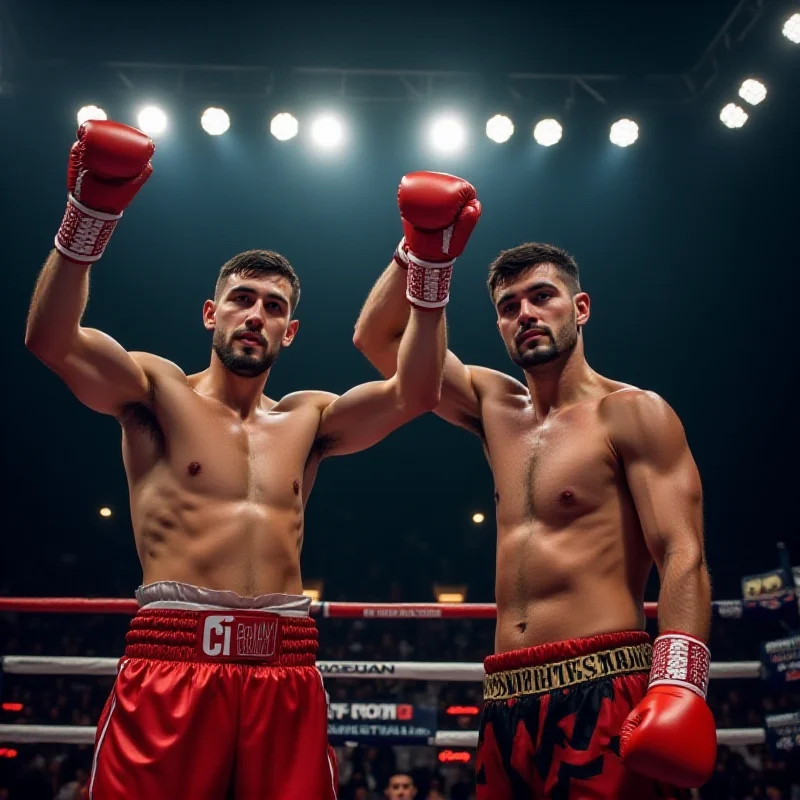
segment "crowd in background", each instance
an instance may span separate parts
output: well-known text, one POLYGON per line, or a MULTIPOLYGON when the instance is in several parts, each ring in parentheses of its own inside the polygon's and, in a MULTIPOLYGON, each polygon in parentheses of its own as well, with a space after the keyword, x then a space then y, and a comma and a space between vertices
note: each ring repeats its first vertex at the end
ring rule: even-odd
MULTIPOLYGON (((445 661, 476 662, 492 651, 494 626, 492 621, 447 620, 324 620, 319 620, 321 660, 445 661)), ((341 800, 373 800, 390 796, 387 787, 392 774, 409 774, 418 800, 467 800, 474 797, 474 750, 468 763, 441 763, 436 747, 373 745, 337 748, 341 800)), ((124 616, 0 614, 0 654, 85 656, 117 656, 123 652, 128 619, 124 616)), ((2 675, 2 723, 66 725, 95 725, 113 682, 113 677, 22 675, 2 675)), ((0 800, 76 800, 90 772, 92 747, 68 745, 11 745, 0 742, 0 747, 17 751, 14 758, 0 758, 0 800)), ((704 800, 800 800, 800 758, 789 761, 772 758, 765 746, 719 747, 716 775, 697 795, 704 800)), ((478 730, 479 718, 475 713, 447 713, 457 706, 462 710, 481 707, 480 683, 325 679, 332 702, 375 700, 411 702, 438 707, 438 729, 478 730)), ((765 714, 800 708, 800 695, 773 693, 759 680, 712 680, 708 698, 719 728, 763 727, 765 714)), ((713 661, 756 660, 761 642, 787 634, 785 629, 768 621, 716 620, 710 644, 713 661)))

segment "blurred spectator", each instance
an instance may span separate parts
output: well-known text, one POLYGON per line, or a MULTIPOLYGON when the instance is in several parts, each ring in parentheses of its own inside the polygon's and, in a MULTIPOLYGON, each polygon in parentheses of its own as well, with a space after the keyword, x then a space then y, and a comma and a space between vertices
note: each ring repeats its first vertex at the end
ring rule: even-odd
POLYGON ((385 792, 386 800, 413 800, 417 795, 417 790, 412 777, 409 775, 400 773, 390 776, 385 792))

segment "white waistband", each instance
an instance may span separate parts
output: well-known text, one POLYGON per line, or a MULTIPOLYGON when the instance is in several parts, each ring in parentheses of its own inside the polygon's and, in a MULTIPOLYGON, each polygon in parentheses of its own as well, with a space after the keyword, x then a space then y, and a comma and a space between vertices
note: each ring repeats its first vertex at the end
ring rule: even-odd
POLYGON ((262 611, 296 617, 308 617, 310 612, 311 599, 303 595, 293 595, 278 593, 266 594, 251 598, 242 596, 230 590, 214 590, 174 581, 161 581, 140 586, 136 592, 136 598, 141 608, 154 609, 200 610, 233 609, 252 611, 262 611))

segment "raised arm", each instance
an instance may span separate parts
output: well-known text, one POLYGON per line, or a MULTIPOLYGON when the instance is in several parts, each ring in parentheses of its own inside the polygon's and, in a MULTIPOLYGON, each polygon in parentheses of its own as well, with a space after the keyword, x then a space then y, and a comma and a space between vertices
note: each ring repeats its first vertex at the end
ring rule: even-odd
POLYGON ((461 179, 439 173, 411 173, 402 179, 398 192, 398 202, 403 220, 405 236, 398 249, 398 256, 405 267, 400 301, 406 309, 394 308, 398 327, 402 317, 402 327, 392 344, 394 365, 390 373, 387 365, 385 380, 359 386, 339 397, 323 411, 319 431, 319 441, 324 443, 323 453, 329 455, 353 452, 370 446, 404 423, 439 404, 446 347, 444 310, 449 301, 449 290, 453 261, 462 251, 480 215, 480 208, 474 187, 461 179))
POLYGON ((702 519, 702 493, 700 477, 678 417, 663 399, 652 393, 635 390, 626 390, 611 395, 604 401, 612 444, 620 456, 647 546, 659 572, 661 587, 659 597, 659 636, 655 639, 648 691, 626 719, 621 732, 621 758, 626 765, 654 779, 685 788, 699 787, 710 778, 716 758, 716 733, 714 719, 705 701, 711 657, 706 646, 711 618, 711 588, 704 555, 702 519))
MULTIPOLYGON (((410 309, 408 298, 409 286, 416 284, 415 274, 437 260, 449 272, 456 257, 461 254, 481 212, 477 201, 463 205, 463 192, 472 188, 461 179, 439 173, 413 173, 403 179, 398 194, 405 234, 398 247, 394 258, 373 287, 357 321, 353 340, 354 344, 386 379, 397 373, 400 344, 409 322, 410 309), (442 213, 431 223, 428 215, 437 202, 442 204, 442 213)), ((435 409, 436 414, 475 433, 480 433, 480 404, 471 369, 463 364, 451 351, 447 351, 444 364, 440 403, 435 409)))
POLYGON ((398 369, 394 375, 386 379, 356 386, 335 399, 322 412, 317 439, 321 456, 343 455, 363 450, 377 443, 397 428, 421 414, 431 410, 438 404, 446 342, 443 310, 425 311, 413 308, 399 348, 398 369))
POLYGON ((152 141, 144 133, 117 123, 93 121, 80 126, 77 141, 71 150, 68 177, 68 206, 56 239, 56 249, 51 252, 38 278, 28 314, 25 342, 30 351, 62 378, 81 402, 102 413, 117 415, 123 406, 132 402, 147 403, 150 394, 148 378, 139 363, 119 344, 109 336, 97 330, 82 327, 80 323, 88 298, 90 265, 100 258, 117 221, 152 171, 149 161, 154 149, 152 141))

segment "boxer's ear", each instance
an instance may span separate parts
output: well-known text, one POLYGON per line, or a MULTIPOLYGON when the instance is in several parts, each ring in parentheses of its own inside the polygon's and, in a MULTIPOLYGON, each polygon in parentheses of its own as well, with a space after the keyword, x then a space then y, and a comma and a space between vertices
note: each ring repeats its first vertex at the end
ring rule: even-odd
POLYGON ((290 321, 282 340, 282 347, 289 347, 292 343, 297 333, 299 326, 299 320, 294 319, 290 321))
POLYGON ((577 326, 582 327, 588 322, 590 315, 590 299, 588 294, 584 292, 580 292, 573 297, 577 326))
POLYGON ((214 301, 210 300, 205 300, 202 313, 203 317, 203 323, 206 330, 214 330, 216 322, 215 317, 216 307, 214 301))

